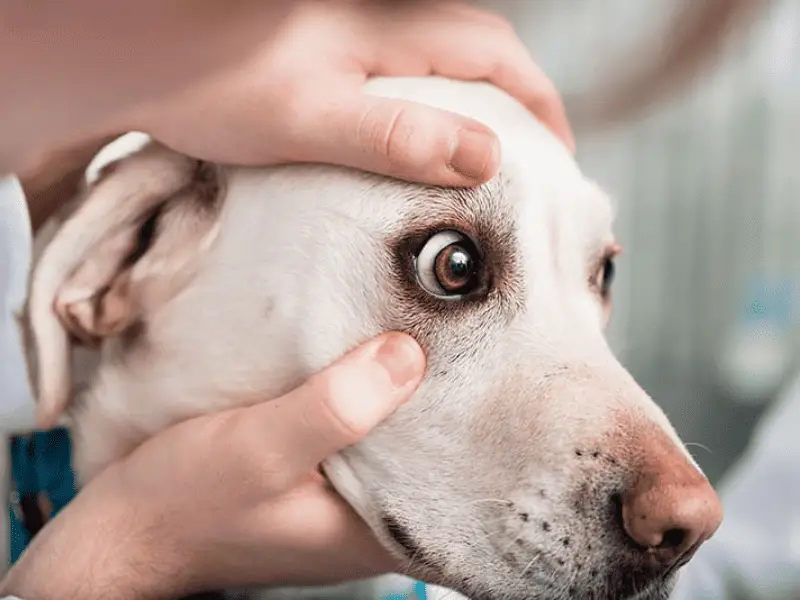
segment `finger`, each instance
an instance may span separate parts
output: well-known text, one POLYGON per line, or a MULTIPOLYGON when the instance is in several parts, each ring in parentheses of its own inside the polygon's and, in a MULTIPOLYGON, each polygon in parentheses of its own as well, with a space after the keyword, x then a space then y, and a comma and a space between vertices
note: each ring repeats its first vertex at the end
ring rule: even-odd
MULTIPOLYGON (((390 332, 374 339, 346 355, 331 366, 311 377, 305 384, 276 400, 245 409, 239 417, 235 438, 262 446, 248 449, 251 456, 271 457, 280 454, 280 466, 287 479, 304 477, 327 457, 359 441, 412 395, 423 375, 425 362, 421 347, 408 335, 390 332)), ((291 482, 285 481, 281 484, 288 486, 291 482)))
POLYGON ((564 104, 554 84, 538 66, 521 44, 504 36, 482 36, 475 43, 465 44, 462 38, 456 38, 459 48, 444 48, 432 55, 432 72, 448 77, 488 81, 506 92, 524 105, 574 152, 575 146, 574 134, 568 120, 564 104))
POLYGON ((422 56, 417 49, 424 48, 425 70, 418 67, 421 75, 432 73, 455 79, 488 81, 506 92, 528 108, 533 113, 574 152, 575 146, 574 136, 563 101, 554 84, 537 65, 524 45, 515 34, 512 27, 500 17, 472 8, 462 9, 460 17, 452 15, 448 19, 427 18, 422 26, 418 22, 393 44, 384 44, 385 51, 378 55, 374 69, 379 74, 391 75, 399 63, 420 65, 422 56))
POLYGON ((500 146, 496 135, 486 126, 472 119, 412 102, 370 96, 357 92, 336 99, 303 124, 302 144, 295 152, 298 158, 319 162, 328 162, 357 168, 411 181, 444 186, 472 186, 489 180, 498 172, 500 161, 500 146))
POLYGON ((498 64, 491 72, 487 79, 499 88, 503 89, 523 104, 537 116, 541 122, 563 141, 572 154, 576 149, 575 136, 569 121, 563 101, 555 86, 552 82, 530 58, 526 61, 521 57, 518 68, 498 64))

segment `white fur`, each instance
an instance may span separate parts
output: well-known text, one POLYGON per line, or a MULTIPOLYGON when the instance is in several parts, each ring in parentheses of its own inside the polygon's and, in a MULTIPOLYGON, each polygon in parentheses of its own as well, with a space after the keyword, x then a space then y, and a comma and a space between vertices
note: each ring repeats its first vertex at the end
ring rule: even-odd
MULTIPOLYGON (((369 93, 418 101, 482 120, 499 134, 503 149, 502 174, 481 188, 463 193, 419 186, 329 166, 297 165, 265 169, 226 168, 219 171, 225 187, 221 213, 207 217, 213 224, 213 241, 176 292, 138 309, 147 329, 139 343, 121 340, 116 334, 103 339, 101 366, 72 414, 76 469, 84 479, 167 425, 194 415, 280 396, 362 341, 392 327, 416 334, 429 354, 429 374, 415 397, 359 445, 331 458, 324 464, 326 475, 391 550, 401 550, 386 529, 386 515, 402 523, 424 551, 410 563, 410 574, 466 591, 510 598, 564 598, 593 589, 615 593, 607 578, 626 568, 607 505, 612 494, 624 488, 627 474, 646 464, 688 473, 697 470, 663 414, 614 358, 602 335, 609 309, 592 286, 592 266, 613 243, 611 204, 601 190, 585 179, 567 149, 515 100, 487 84, 425 79, 376 79, 367 84, 369 93), (433 302, 406 280, 395 243, 413 228, 464 227, 485 252, 493 274, 490 293, 479 300, 433 302)), ((60 232, 53 245, 64 257, 56 262, 46 252, 36 273, 30 313, 38 347, 49 347, 52 325, 51 305, 71 289, 70 269, 93 253, 92 243, 73 250, 60 232)), ((130 179, 143 139, 130 136, 93 163, 88 204, 103 221, 90 188, 131 192, 130 179), (129 155, 105 185, 97 174, 103 165, 129 155)), ((147 285, 166 285, 151 268, 147 285)), ((80 218, 65 226, 78 230, 89 222, 80 218)), ((169 261, 174 251, 167 245, 162 259, 169 261)), ((64 351, 51 345, 47 357, 64 351)), ((91 329, 94 315, 81 322, 91 329)))

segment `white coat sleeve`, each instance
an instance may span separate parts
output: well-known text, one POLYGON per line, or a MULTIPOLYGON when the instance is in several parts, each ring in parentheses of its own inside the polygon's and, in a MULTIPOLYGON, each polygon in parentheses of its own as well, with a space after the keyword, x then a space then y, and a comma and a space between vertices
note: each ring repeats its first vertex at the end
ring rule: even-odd
POLYGON ((23 190, 16 178, 0 174, 0 391, 0 432, 30 429, 34 424, 35 412, 28 381, 20 333, 15 317, 25 302, 32 251, 32 232, 23 190))

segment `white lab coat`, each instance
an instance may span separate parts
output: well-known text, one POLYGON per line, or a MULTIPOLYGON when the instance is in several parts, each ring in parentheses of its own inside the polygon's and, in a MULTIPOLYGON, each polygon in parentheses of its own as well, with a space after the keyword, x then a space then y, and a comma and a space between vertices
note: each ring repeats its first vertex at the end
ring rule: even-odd
POLYGON ((22 189, 16 178, 0 176, 0 391, 0 430, 5 431, 30 428, 33 423, 34 411, 24 365, 15 313, 22 307, 27 291, 27 277, 32 251, 32 236, 30 222, 22 189))
MULTIPOLYGON (((746 455, 728 477, 721 490, 726 514, 720 530, 685 568, 673 600, 797 600, 800 596, 800 377, 797 378, 760 425, 746 455)), ((0 433, 29 429, 34 421, 34 411, 25 371, 15 313, 21 306, 27 290, 27 274, 31 258, 32 235, 22 189, 14 178, 0 176, 0 433)), ((2 514, 0 530, 0 566, 8 563, 8 512, 1 506, 2 514)), ((8 457, 6 443, 2 445, 0 477, 0 496, 8 501, 8 457)), ((428 598, 446 597, 447 592, 429 586, 428 598)), ((410 594, 410 584, 399 577, 397 592, 410 594)))
POLYGON ((34 411, 21 346, 20 334, 15 319, 16 313, 22 305, 27 291, 27 272, 30 261, 32 240, 30 222, 21 186, 15 178, 0 175, 0 518, 0 574, 5 573, 10 557, 10 524, 8 514, 11 490, 10 483, 10 454, 8 442, 8 433, 31 428, 34 422, 34 411))

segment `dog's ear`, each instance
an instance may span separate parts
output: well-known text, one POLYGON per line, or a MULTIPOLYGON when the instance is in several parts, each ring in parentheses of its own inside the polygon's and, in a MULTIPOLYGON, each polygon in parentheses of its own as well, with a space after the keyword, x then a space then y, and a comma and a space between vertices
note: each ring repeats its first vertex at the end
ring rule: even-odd
POLYGON ((94 182, 88 184, 83 202, 67 220, 44 251, 33 272, 26 314, 34 348, 38 427, 49 428, 55 425, 72 397, 71 348, 74 342, 97 345, 105 339, 123 333, 166 302, 186 285, 215 237, 222 198, 220 174, 216 167, 176 153, 152 141, 132 154, 106 165, 94 182))

